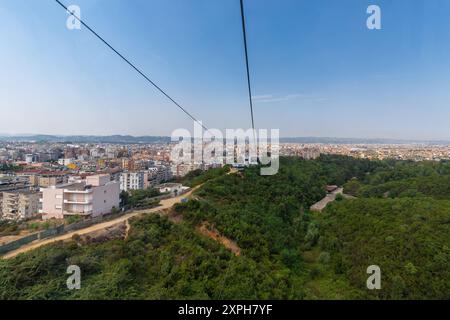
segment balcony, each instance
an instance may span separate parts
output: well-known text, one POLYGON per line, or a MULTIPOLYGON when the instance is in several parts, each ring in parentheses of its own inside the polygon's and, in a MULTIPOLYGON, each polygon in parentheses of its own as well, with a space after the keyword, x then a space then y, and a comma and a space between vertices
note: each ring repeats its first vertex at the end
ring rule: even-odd
POLYGON ((64 193, 81 194, 89 194, 93 192, 93 189, 77 190, 64 189, 64 193))
POLYGON ((83 200, 69 199, 65 199, 64 202, 64 204, 68 204, 83 205, 89 205, 93 203, 92 199, 83 200))
POLYGON ((64 210, 63 213, 63 215, 67 215, 69 216, 73 215, 88 216, 92 214, 93 212, 93 210, 89 210, 82 212, 78 212, 68 211, 64 210))

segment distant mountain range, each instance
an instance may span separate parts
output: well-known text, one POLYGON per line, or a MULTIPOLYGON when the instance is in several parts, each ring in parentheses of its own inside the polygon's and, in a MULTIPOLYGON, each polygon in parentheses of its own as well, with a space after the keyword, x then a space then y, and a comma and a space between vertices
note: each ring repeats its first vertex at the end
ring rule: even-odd
POLYGON ((56 142, 71 143, 105 143, 132 144, 136 144, 143 143, 141 144, 158 143, 166 143, 171 141, 171 137, 159 136, 142 136, 120 135, 101 136, 87 135, 86 136, 82 135, 65 136, 59 135, 0 135, 0 141, 23 142, 51 142, 58 143, 56 142))
MULTIPOLYGON (((0 135, 0 141, 23 142, 39 142, 86 143, 106 143, 129 144, 142 144, 167 143, 171 141, 171 138, 167 136, 142 136, 120 135, 99 136, 93 135, 72 135, 68 136, 58 135, 45 135, 41 134, 31 135, 0 135)), ((380 139, 360 138, 344 138, 322 137, 286 137, 284 138, 280 138, 280 142, 285 143, 312 143, 335 144, 417 144, 450 145, 450 141, 440 140, 431 140, 427 141, 423 140, 380 139)))
POLYGON ((344 138, 322 137, 294 137, 290 138, 280 138, 280 142, 287 143, 312 143, 335 144, 415 144, 438 145, 450 145, 450 141, 440 140, 404 140, 400 139, 372 138, 344 138))

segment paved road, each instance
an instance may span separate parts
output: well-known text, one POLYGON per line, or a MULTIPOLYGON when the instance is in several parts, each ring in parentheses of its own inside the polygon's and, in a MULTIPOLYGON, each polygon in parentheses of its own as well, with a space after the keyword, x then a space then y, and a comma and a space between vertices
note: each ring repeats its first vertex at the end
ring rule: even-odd
POLYGON ((151 209, 141 210, 137 210, 112 220, 97 224, 93 225, 89 227, 64 234, 53 238, 40 240, 35 241, 16 250, 10 251, 1 258, 6 259, 13 258, 19 254, 33 250, 47 244, 53 243, 59 241, 70 239, 76 234, 81 235, 86 234, 107 228, 117 224, 122 223, 133 217, 144 214, 154 213, 166 209, 171 208, 175 203, 180 203, 182 199, 188 197, 197 189, 202 186, 200 185, 182 195, 172 198, 160 200, 160 206, 151 209))

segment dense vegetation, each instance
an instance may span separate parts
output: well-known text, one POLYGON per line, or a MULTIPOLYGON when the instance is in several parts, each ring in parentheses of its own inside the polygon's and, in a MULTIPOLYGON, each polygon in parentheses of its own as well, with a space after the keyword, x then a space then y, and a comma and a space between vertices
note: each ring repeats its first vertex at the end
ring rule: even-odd
POLYGON ((225 166, 221 168, 215 168, 205 171, 204 171, 200 169, 194 170, 190 172, 185 176, 182 178, 180 182, 181 182, 185 185, 190 187, 194 187, 199 185, 207 181, 212 179, 217 178, 229 172, 230 168, 229 166, 225 166))
POLYGON ((208 221, 212 223, 226 236, 236 240, 246 256, 250 257, 259 262, 265 260, 284 261, 291 267, 290 261, 298 261, 300 253, 297 246, 305 236, 305 220, 308 216, 304 213, 310 205, 322 198, 325 194, 323 187, 327 182, 321 174, 318 163, 303 161, 294 161, 290 159, 283 159, 279 174, 271 176, 260 177, 258 167, 250 168, 241 175, 226 175, 205 184, 197 194, 200 199, 177 205, 176 210, 181 213, 194 226, 203 221, 208 221))
POLYGON ((269 297, 288 298, 291 290, 287 285, 287 274, 282 272, 276 273, 267 265, 259 265, 250 258, 236 257, 216 242, 197 234, 185 225, 174 224, 164 218, 154 215, 132 221, 132 230, 127 240, 116 240, 105 243, 80 246, 73 242, 66 244, 60 243, 20 256, 13 260, 0 262, 0 299, 159 299, 194 298, 200 299, 265 298, 269 297), (66 290, 66 267, 74 264, 82 269, 82 290, 66 290))
POLYGON ((368 199, 346 200, 334 203, 327 209, 326 215, 320 218, 321 233, 319 242, 322 250, 331 254, 331 266, 336 274, 341 274, 366 297, 373 297, 387 299, 446 299, 450 298, 450 201, 439 201, 432 199, 420 199, 404 198, 402 199, 368 199), (376 265, 381 268, 382 280, 382 290, 369 291, 365 288, 366 268, 371 265, 376 265))
POLYGON ((175 222, 158 216, 149 216, 133 220, 129 237, 125 240, 115 240, 87 245, 73 242, 48 246, 10 260, 0 261, 0 298, 17 299, 23 298, 142 299, 170 299, 193 298, 218 299, 431 299, 450 299, 450 200, 448 195, 450 170, 449 163, 358 160, 339 156, 323 156, 318 159, 309 161, 293 158, 282 158, 279 173, 273 176, 260 176, 258 167, 247 168, 243 173, 226 175, 227 169, 191 173, 184 181, 192 186, 204 183, 193 199, 174 208, 174 214, 183 218, 175 222), (357 195, 358 199, 339 197, 323 213, 310 213, 308 207, 325 196, 325 184, 345 185, 346 193, 357 195), (241 255, 234 255, 218 242, 201 234, 197 229, 205 222, 240 247, 241 255), (82 268, 82 290, 72 291, 66 289, 66 267, 72 263, 82 268), (382 290, 366 289, 367 269, 371 264, 380 266, 382 273, 382 290))
POLYGON ((138 190, 122 191, 120 195, 121 203, 122 206, 128 209, 131 208, 146 208, 155 206, 159 203, 159 199, 155 198, 161 195, 159 189, 153 188, 149 188, 142 190, 138 190))
POLYGON ((362 197, 383 197, 388 198, 429 196, 438 199, 450 199, 450 162, 445 161, 441 162, 399 162, 386 161, 371 174, 364 177, 356 177, 345 184, 346 193, 362 197))
POLYGON ((19 234, 18 233, 20 232, 19 227, 19 223, 12 221, 1 220, 0 223, 0 237, 19 234))

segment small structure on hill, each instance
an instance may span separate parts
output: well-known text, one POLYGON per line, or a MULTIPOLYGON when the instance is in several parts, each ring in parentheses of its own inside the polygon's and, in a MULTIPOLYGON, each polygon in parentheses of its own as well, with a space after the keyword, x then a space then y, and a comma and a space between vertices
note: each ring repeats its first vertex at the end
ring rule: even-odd
POLYGON ((336 185, 327 185, 325 188, 327 192, 328 193, 332 193, 339 189, 340 188, 336 185))
POLYGON ((177 196, 183 193, 190 188, 182 185, 183 184, 177 183, 165 183, 160 185, 159 185, 155 188, 158 188, 161 193, 169 193, 173 196, 177 196))

